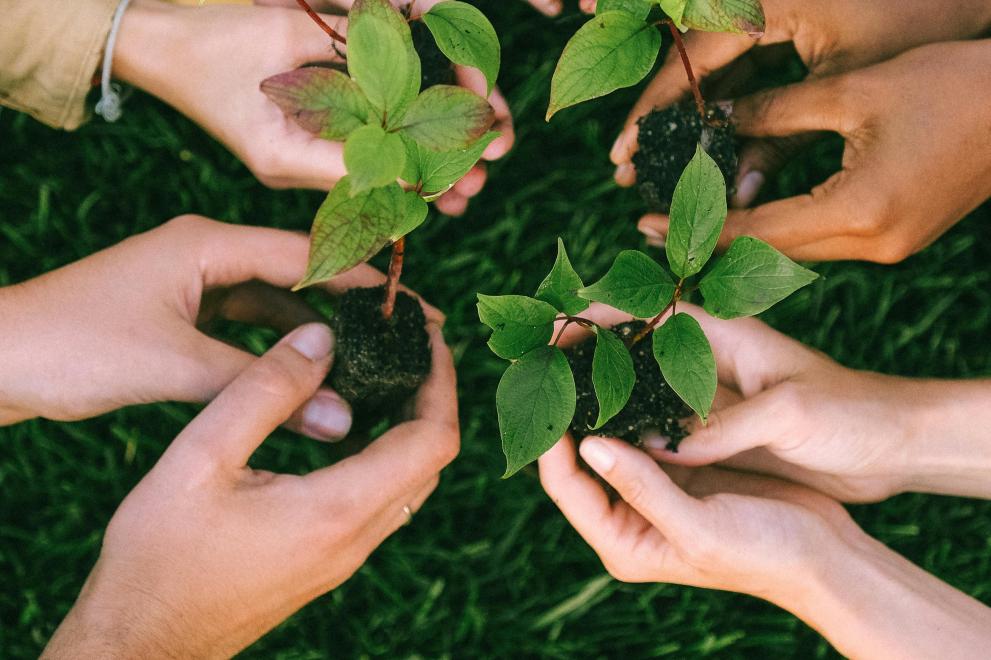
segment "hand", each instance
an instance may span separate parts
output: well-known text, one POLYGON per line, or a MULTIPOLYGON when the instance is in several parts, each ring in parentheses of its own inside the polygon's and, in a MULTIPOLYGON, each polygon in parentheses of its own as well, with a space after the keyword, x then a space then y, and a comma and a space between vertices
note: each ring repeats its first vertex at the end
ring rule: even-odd
MULTIPOLYGON (((737 236, 750 235, 767 241, 797 260, 857 259, 894 264, 926 247, 991 195, 991 40, 930 45, 921 47, 880 65, 765 92, 736 102, 732 116, 741 133, 756 136, 786 137, 809 131, 837 131, 846 141, 842 170, 809 194, 729 213, 719 244, 724 248, 737 236)), ((640 230, 661 242, 669 227, 666 216, 652 215, 641 219, 640 230)))
MULTIPOLYGON (((215 316, 269 326, 283 332, 322 317, 286 290, 303 276, 309 250, 306 236, 285 231, 229 225, 188 215, 46 275, 0 291, 0 336, 11 338, 0 347, 0 425, 39 416, 60 420, 74 420, 94 416, 123 406, 165 400, 200 402, 212 399, 257 358, 251 354, 210 337, 197 329, 215 316)), ((290 419, 290 426, 317 439, 339 439, 350 430, 350 408, 336 393, 323 388, 290 419)), ((370 266, 361 266, 329 282, 324 289, 335 294, 352 287, 379 285, 385 278, 370 266)), ((435 321, 442 318, 435 309, 426 310, 435 321)))
POLYGON ((671 478, 644 453, 619 440, 586 437, 581 446, 582 457, 622 498, 614 504, 600 485, 577 465, 573 443, 566 437, 539 460, 541 481, 546 491, 617 579, 630 582, 668 582, 748 593, 784 607, 826 636, 842 655, 857 658, 890 658, 985 657, 991 648, 991 609, 935 578, 864 534, 837 503, 819 494, 793 484, 715 468, 675 469, 671 478))
MULTIPOLYGON (((697 76, 702 79, 729 66, 730 78, 739 78, 753 68, 747 59, 760 59, 760 51, 774 44, 792 43, 808 70, 810 80, 880 62, 919 45, 979 37, 991 26, 991 8, 980 0, 950 0, 942 5, 938 16, 933 16, 931 4, 923 0, 884 0, 866 3, 855 0, 836 0, 826 3, 815 0, 762 0, 766 21, 765 35, 759 39, 731 34, 690 31, 685 37, 685 44, 697 76)), ((611 158, 617 166, 616 181, 627 187, 635 182, 635 172, 631 160, 637 149, 637 120, 654 109, 668 107, 690 91, 679 54, 673 48, 661 69, 633 108, 611 152, 611 158)), ((759 140, 746 145, 741 154, 735 203, 739 207, 750 206, 767 176, 786 161, 795 150, 806 144, 811 136, 783 140, 759 140)))
MULTIPOLYGON (((482 161, 494 161, 502 158, 510 151, 515 141, 515 134, 512 114, 505 98, 498 88, 494 88, 487 98, 495 113, 495 123, 491 130, 501 132, 500 136, 487 147, 482 156, 482 161)), ((470 199, 480 193, 487 179, 487 173, 484 163, 479 163, 448 192, 436 201, 437 209, 446 215, 459 216, 466 212, 470 199)), ((477 69, 457 66, 455 72, 458 84, 481 96, 486 97, 487 83, 483 75, 477 69)), ((349 0, 323 0, 307 3, 315 10, 333 12, 346 12, 353 3, 349 0)), ((531 4, 550 16, 560 12, 560 0, 532 0, 531 4)), ((255 5, 299 9, 298 3, 294 0, 256 0, 255 5)), ((417 17, 441 0, 417 0, 412 8, 417 17)), ((326 44, 326 36, 311 23, 309 31, 318 33, 326 44)), ((410 3, 394 0, 393 4, 401 8, 407 7, 410 3)), ((299 11, 295 12, 300 16, 305 16, 299 11)))
POLYGON ((332 338, 327 327, 313 323, 297 329, 245 371, 180 434, 151 471, 128 496, 110 521, 99 558, 77 601, 46 649, 44 657, 231 657, 313 599, 345 582, 383 540, 408 520, 404 506, 415 512, 437 485, 439 471, 455 457, 459 444, 454 368, 438 327, 432 324, 433 372, 417 398, 415 419, 388 431, 360 454, 305 476, 266 473, 248 468, 246 462, 265 437, 313 395, 329 369, 332 338))

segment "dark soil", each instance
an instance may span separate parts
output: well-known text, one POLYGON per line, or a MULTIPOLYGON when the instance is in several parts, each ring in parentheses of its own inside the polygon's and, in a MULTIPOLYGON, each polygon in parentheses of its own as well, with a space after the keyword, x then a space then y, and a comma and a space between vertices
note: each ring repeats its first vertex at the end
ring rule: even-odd
POLYGON ((422 79, 421 90, 438 84, 449 85, 457 84, 453 65, 437 46, 433 36, 429 29, 421 19, 410 23, 414 47, 421 60, 421 75, 422 79))
POLYGON ((685 167, 693 156, 700 141, 707 153, 715 160, 726 179, 728 196, 732 196, 736 175, 737 159, 734 128, 720 108, 710 104, 707 108, 708 117, 720 125, 713 127, 704 125, 693 102, 689 100, 662 110, 656 110, 639 120, 639 150, 633 157, 640 192, 651 211, 668 212, 676 185, 685 167))
POLYGON ((382 317, 381 308, 384 297, 384 287, 351 289, 341 298, 331 323, 336 335, 336 348, 334 364, 328 380, 331 387, 353 406, 356 417, 378 411, 398 411, 427 378, 431 368, 430 340, 425 327, 426 321, 420 302, 401 291, 398 295, 393 316, 388 322, 382 317))
MULTIPOLYGON (((641 435, 648 430, 654 430, 670 440, 668 448, 676 451, 678 445, 687 434, 680 421, 692 414, 691 410, 670 387, 663 377, 652 351, 652 336, 649 334, 631 349, 637 380, 629 401, 623 409, 600 429, 591 432, 590 427, 596 423, 599 408, 592 381, 592 361, 596 342, 593 338, 564 352, 574 373, 577 394, 577 406, 570 430, 576 441, 592 434, 620 438, 637 447, 641 446, 641 435)), ((641 320, 615 325, 613 329, 623 339, 631 338, 646 325, 641 320)))

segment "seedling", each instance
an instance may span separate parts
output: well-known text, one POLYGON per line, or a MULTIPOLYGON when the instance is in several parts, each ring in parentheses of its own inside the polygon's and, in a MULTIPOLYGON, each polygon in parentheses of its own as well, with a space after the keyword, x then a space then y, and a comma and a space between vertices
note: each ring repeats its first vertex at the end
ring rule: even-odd
MULTIPOLYGON (((356 0, 348 15, 348 35, 340 35, 302 0, 296 0, 346 58, 347 72, 320 66, 305 67, 263 80, 261 90, 301 127, 324 139, 344 142, 343 155, 347 173, 332 189, 313 220, 307 271, 295 290, 326 281, 370 259, 387 245, 393 246, 387 279, 378 307, 381 318, 376 318, 367 293, 353 292, 342 301, 335 328, 357 330, 378 340, 376 347, 360 337, 339 342, 332 382, 346 397, 365 398, 369 392, 407 394, 414 392, 429 370, 429 348, 419 305, 397 297, 406 246, 405 237, 425 221, 429 203, 447 191, 473 167, 498 133, 491 131, 495 112, 486 100, 464 88, 442 83, 421 90, 422 68, 410 27, 413 3, 400 12, 387 0, 356 0), (372 370, 378 374, 355 374, 357 381, 347 373, 372 370), (396 389, 396 375, 409 374, 396 389), (405 310, 406 319, 394 319, 405 310)), ((420 17, 440 50, 452 63, 477 68, 484 74, 490 93, 500 69, 500 43, 492 25, 478 9, 461 1, 446 1, 437 4, 420 17)))
POLYGON ((634 439, 648 424, 667 432, 674 449, 684 433, 679 423, 681 406, 663 390, 668 387, 706 423, 717 386, 715 360, 708 340, 694 316, 678 311, 678 303, 697 288, 704 299, 704 309, 716 318, 729 319, 759 314, 818 277, 765 243, 752 237, 738 237, 723 255, 709 265, 727 214, 725 181, 715 161, 699 146, 676 186, 671 208, 670 229, 665 248, 668 269, 640 251, 622 251, 602 279, 587 287, 572 266, 560 238, 555 265, 533 295, 478 296, 479 319, 494 331, 488 344, 493 353, 512 362, 500 381, 496 397, 500 432, 507 461, 506 478, 542 455, 569 429, 583 436, 594 430, 634 439), (581 315, 595 300, 647 321, 606 328, 581 315), (565 328, 575 323, 594 332, 594 349, 580 346, 570 358, 558 345, 565 328), (575 388, 578 381, 592 381, 597 410, 576 415, 576 402, 583 393, 575 388), (630 400, 639 380, 647 385, 638 389, 658 406, 661 419, 642 418, 643 404, 630 400), (593 352, 590 378, 579 372, 583 353, 593 352), (608 429, 608 423, 624 414, 623 428, 608 429), (644 344, 649 341, 654 362, 644 358, 644 344), (641 419, 630 420, 631 405, 641 419))
POLYGON ((696 143, 701 142, 731 182, 737 165, 733 128, 719 107, 706 105, 681 35, 687 29, 737 33, 758 37, 763 34, 765 21, 760 0, 599 0, 595 16, 580 29, 567 44, 553 76, 548 121, 560 110, 638 83, 652 70, 662 44, 662 32, 669 32, 683 64, 694 101, 694 113, 690 102, 655 111, 640 120, 640 149, 633 159, 642 196, 652 209, 667 213, 679 174, 692 156, 696 143))

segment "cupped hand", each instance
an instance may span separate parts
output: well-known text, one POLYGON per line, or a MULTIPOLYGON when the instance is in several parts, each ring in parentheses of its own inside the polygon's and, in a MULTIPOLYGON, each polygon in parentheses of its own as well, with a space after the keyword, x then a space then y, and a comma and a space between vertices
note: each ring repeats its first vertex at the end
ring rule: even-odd
POLYGON ((650 456, 620 440, 587 437, 580 446, 581 456, 620 496, 614 503, 603 487, 577 463, 574 443, 567 436, 538 460, 542 486, 569 521, 597 553, 610 574, 625 582, 666 582, 739 592, 763 598, 786 608, 794 607, 804 584, 832 554, 828 551, 861 533, 840 505, 820 494, 793 484, 718 468, 673 469, 670 477, 650 456))
MULTIPOLYGON (((0 290, 0 328, 8 339, 0 349, 4 369, 0 376, 0 424, 39 416, 59 420, 83 419, 125 406, 164 400, 199 402, 210 400, 258 358, 252 354, 206 335, 200 328, 213 317, 263 325, 285 332, 305 323, 322 320, 318 313, 285 290, 301 279, 307 263, 308 239, 304 235, 280 230, 230 225, 186 215, 73 264, 21 284, 0 290)), ((291 427, 317 439, 339 439, 349 431, 350 407, 333 391, 321 389, 290 420, 291 427)), ((350 287, 380 285, 385 278, 370 266, 359 266, 324 285, 328 292, 339 293, 350 287)), ((443 319, 438 311, 426 306, 428 316, 436 321, 443 319)))
MULTIPOLYGON (((487 99, 495 112, 495 122, 491 129, 502 134, 487 147, 482 156, 483 161, 499 160, 510 151, 515 141, 515 132, 512 113, 504 96, 496 86, 487 96, 487 83, 480 71, 469 67, 456 66, 455 73, 458 84, 487 99)), ((480 193, 486 183, 487 171, 484 163, 479 163, 449 191, 436 201, 436 208, 446 215, 459 216, 466 212, 470 199, 480 193)), ((348 11, 353 3, 351 0, 322 0, 308 3, 315 10, 340 13, 348 11)), ((555 15, 561 11, 560 0, 530 0, 533 6, 548 15, 555 15)), ((285 8, 300 8, 296 0, 256 0, 255 5, 285 8)), ((420 16, 441 0, 417 0, 412 5, 414 16, 420 16)), ((411 2, 393 0, 393 4, 402 9, 409 7, 411 2)), ((311 23, 309 30, 318 34, 326 43, 327 37, 311 23)))
MULTIPOLYGON (((846 140, 842 169, 808 194, 730 212, 719 244, 724 248, 741 234, 764 239, 795 259, 814 260, 856 259, 893 264, 925 248, 991 195, 991 40, 928 45, 878 65, 756 94, 735 102, 732 116, 743 134, 765 137, 790 137, 812 131, 836 131, 846 140)), ((649 215, 640 220, 640 228, 654 243, 663 242, 668 226, 667 216, 649 215)))
POLYGON ((246 462, 268 435, 314 394, 328 371, 333 341, 327 326, 311 324, 299 327, 237 377, 175 440, 152 470, 126 498, 109 523, 99 558, 75 605, 46 649, 45 657, 231 657, 301 607, 349 578, 383 540, 407 522, 437 485, 440 471, 456 456, 459 444, 454 367, 438 327, 430 325, 434 369, 417 396, 415 418, 388 431, 361 453, 303 477, 252 470, 246 462))
MULTIPOLYGON (((855 0, 838 0, 826 3, 815 0, 762 0, 766 21, 765 34, 759 39, 732 34, 691 31, 685 36, 685 44, 696 75, 702 79, 735 63, 734 75, 741 75, 748 69, 746 58, 767 46, 792 43, 808 70, 809 80, 880 62, 919 45, 979 37, 991 27, 991 9, 982 0, 949 0, 936 16, 927 0, 888 0, 866 3, 855 0)), ((671 49, 667 59, 654 79, 631 110, 624 127, 611 152, 611 158, 617 166, 616 181, 627 187, 635 182, 635 171, 631 159, 637 148, 637 121, 656 108, 664 108, 676 102, 690 91, 683 65, 675 49, 671 49)), ((741 153, 735 205, 747 206, 753 201, 766 177, 812 136, 784 140, 758 140, 746 145, 741 153)))

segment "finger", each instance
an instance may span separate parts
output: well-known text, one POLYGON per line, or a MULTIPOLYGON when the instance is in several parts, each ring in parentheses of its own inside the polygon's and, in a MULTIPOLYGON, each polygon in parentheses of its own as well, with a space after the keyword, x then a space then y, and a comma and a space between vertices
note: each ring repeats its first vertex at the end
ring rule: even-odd
POLYGON ((330 366, 334 341, 329 327, 319 324, 309 324, 299 328, 285 337, 265 355, 249 366, 196 417, 175 442, 178 451, 195 447, 197 452, 207 454, 217 464, 232 468, 242 468, 257 448, 272 431, 288 419, 299 406, 312 397, 325 377, 330 366))
POLYGON ((445 215, 453 217, 460 217, 467 211, 469 200, 464 196, 453 190, 440 197, 435 204, 438 211, 445 215))
POLYGON ((563 6, 561 0, 529 0, 529 4, 546 16, 557 16, 562 10, 563 6))
POLYGON ((487 99, 494 111, 495 121, 491 130, 499 132, 501 135, 488 145, 483 154, 482 158, 489 161, 499 159, 509 152, 515 141, 515 134, 512 113, 505 98, 497 87, 493 89, 491 93, 487 95, 487 81, 483 73, 476 68, 459 66, 455 70, 458 84, 480 96, 487 99))
POLYGON ((622 441, 595 437, 590 437, 583 441, 579 450, 582 457, 592 468, 616 490, 623 500, 647 520, 667 538, 675 542, 701 523, 704 510, 703 503, 688 495, 676 485, 672 481, 649 455, 622 441))
POLYGON ((325 318, 299 297, 283 289, 275 287, 263 282, 253 281, 208 293, 203 298, 197 325, 201 326, 214 318, 220 318, 232 321, 270 328, 283 335, 304 324, 314 322, 326 322, 325 318))
POLYGON ((615 536, 612 532, 613 509, 606 492, 589 474, 578 466, 574 444, 570 436, 566 436, 538 459, 540 481, 545 491, 569 522, 588 543, 599 550, 610 546, 615 536))
POLYGON ((468 198, 474 197, 482 191, 487 179, 487 171, 483 162, 474 167, 459 181, 454 186, 453 190, 463 197, 468 198))
POLYGON ((784 137, 812 131, 834 131, 846 135, 850 133, 868 110, 865 106, 866 98, 861 98, 854 104, 848 91, 852 86, 848 74, 816 78, 811 78, 801 82, 760 92, 737 100, 733 103, 731 117, 739 134, 757 137, 784 137))
MULTIPOLYGON (((673 104, 690 91, 690 85, 677 49, 672 48, 663 66, 636 103, 628 116, 623 130, 613 146, 610 155, 612 162, 618 166, 630 162, 637 149, 638 120, 656 108, 663 108, 673 104)), ((701 80, 711 72, 720 68, 746 52, 755 42, 751 37, 710 32, 691 31, 684 38, 684 43, 697 78, 701 80)))
POLYGON ((597 0, 580 0, 580 9, 585 13, 590 14, 594 14, 596 10, 597 6, 597 0))
POLYGON ((264 183, 269 187, 279 189, 295 188, 328 191, 347 173, 343 158, 343 143, 324 140, 301 129, 291 119, 283 117, 282 121, 287 123, 289 137, 281 141, 276 164, 267 166, 264 183))
POLYGON ((426 383, 422 386, 415 403, 415 419, 387 432, 359 454, 348 458, 334 466, 313 472, 305 477, 318 491, 336 493, 363 493, 361 499, 352 505, 367 513, 379 511, 440 472, 457 455, 460 440, 458 422, 456 380, 452 358, 438 327, 430 325, 433 360, 433 369, 426 383), (375 483, 374 491, 369 492, 368 483, 375 483))
POLYGON ((741 149, 735 186, 735 192, 731 201, 732 207, 738 209, 749 207, 756 199, 768 178, 774 174, 798 153, 820 137, 822 133, 808 133, 784 138, 768 138, 749 140, 741 149))

